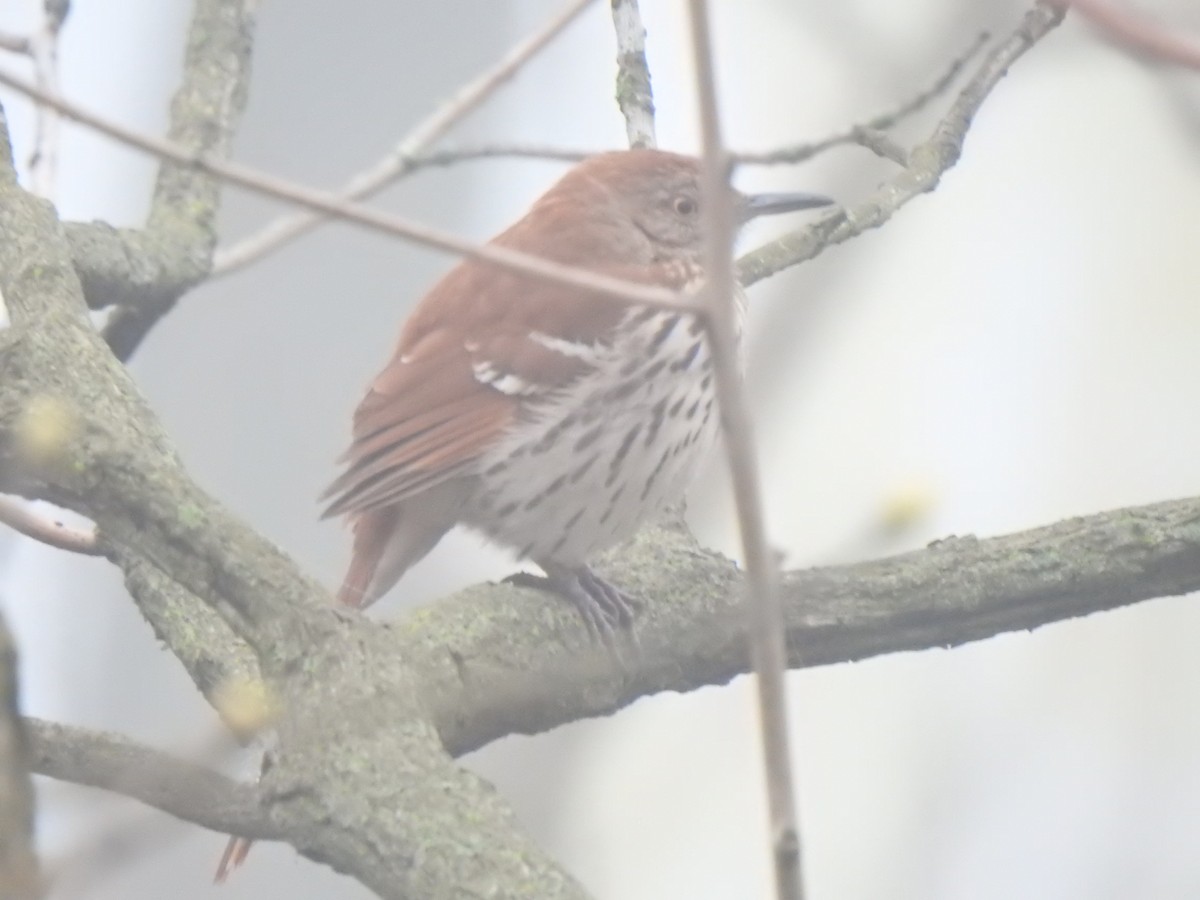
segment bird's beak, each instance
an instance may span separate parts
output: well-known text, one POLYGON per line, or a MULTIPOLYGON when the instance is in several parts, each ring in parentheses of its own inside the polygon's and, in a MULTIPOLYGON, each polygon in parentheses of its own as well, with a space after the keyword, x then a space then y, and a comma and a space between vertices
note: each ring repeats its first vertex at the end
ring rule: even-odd
POLYGON ((806 193, 764 193, 744 196, 741 213, 743 222, 765 215, 769 215, 834 205, 835 200, 822 195, 806 193))

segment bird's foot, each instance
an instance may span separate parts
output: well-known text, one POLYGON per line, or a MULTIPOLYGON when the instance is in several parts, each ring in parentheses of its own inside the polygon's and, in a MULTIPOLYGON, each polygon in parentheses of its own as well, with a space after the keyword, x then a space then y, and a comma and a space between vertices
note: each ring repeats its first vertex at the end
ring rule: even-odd
POLYGON ((570 601, 582 618, 591 637, 611 647, 619 631, 634 635, 633 625, 636 613, 641 604, 632 596, 599 576, 586 566, 569 568, 548 564, 541 564, 547 574, 543 577, 524 572, 518 573, 505 579, 506 583, 554 592, 570 601))

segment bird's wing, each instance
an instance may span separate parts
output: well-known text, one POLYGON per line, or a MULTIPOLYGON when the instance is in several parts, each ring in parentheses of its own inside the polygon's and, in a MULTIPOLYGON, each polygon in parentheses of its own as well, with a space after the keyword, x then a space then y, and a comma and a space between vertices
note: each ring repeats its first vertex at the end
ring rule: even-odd
MULTIPOLYGON (((487 264, 468 260, 454 269, 432 290, 409 318, 394 357, 375 379, 354 415, 353 442, 343 459, 348 468, 323 495, 332 501, 324 515, 355 514, 395 503, 456 476, 471 473, 480 456, 520 419, 522 409, 588 373, 628 307, 570 288, 508 272, 487 264)), ((611 274, 630 276, 627 270, 611 274)))

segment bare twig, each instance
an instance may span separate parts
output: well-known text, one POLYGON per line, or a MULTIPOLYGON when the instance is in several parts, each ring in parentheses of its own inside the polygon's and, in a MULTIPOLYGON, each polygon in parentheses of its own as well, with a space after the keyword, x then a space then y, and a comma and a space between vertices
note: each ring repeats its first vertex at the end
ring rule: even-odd
MULTIPOLYGON (((35 79, 40 88, 51 94, 59 94, 58 52, 59 34, 69 12, 69 0, 43 0, 43 24, 29 39, 29 54, 34 64, 35 79)), ((61 116, 54 110, 40 105, 35 110, 35 141, 29 166, 33 193, 48 199, 53 199, 57 180, 61 116)))
POLYGON ((71 552, 93 556, 103 555, 94 530, 82 531, 67 527, 60 522, 41 516, 26 503, 15 498, 0 496, 0 522, 28 537, 53 547, 71 552))
POLYGON ((516 158, 571 162, 578 162, 603 150, 584 150, 542 145, 516 144, 486 144, 478 146, 456 148, 449 147, 406 158, 409 173, 423 168, 452 166, 460 163, 487 159, 516 158))
POLYGON ((1181 36, 1168 26, 1154 22, 1143 14, 1134 12, 1117 3, 1106 0, 1062 0, 1063 5, 1072 7, 1102 30, 1108 37, 1150 61, 1168 63, 1200 71, 1200 39, 1181 36))
POLYGON ((0 83, 57 109, 65 116, 123 143, 159 157, 213 176, 260 194, 293 203, 335 219, 339 219, 451 253, 485 261, 509 270, 588 291, 598 296, 665 309, 696 311, 694 302, 686 296, 662 289, 597 274, 586 270, 560 264, 498 246, 473 243, 454 235, 356 204, 343 202, 338 196, 305 187, 244 165, 196 155, 172 142, 128 129, 61 98, 48 95, 27 82, 0 70, 0 83))
POLYGON ((741 152, 733 154, 737 162, 751 164, 792 164, 802 162, 837 146, 859 144, 873 148, 863 142, 862 135, 885 131, 924 108, 933 100, 945 93, 970 61, 975 58, 991 37, 987 32, 982 32, 962 55, 955 59, 943 74, 926 90, 896 107, 857 125, 818 141, 804 143, 765 152, 741 152))
POLYGON ((767 539, 749 407, 739 370, 737 343, 740 313, 733 272, 732 253, 735 225, 728 190, 731 163, 723 146, 713 70, 713 55, 706 0, 691 0, 689 7, 702 135, 705 226, 705 298, 711 315, 707 316, 719 413, 732 481, 746 573, 746 607, 761 726, 777 900, 802 900, 804 893, 800 842, 790 758, 785 678, 787 665, 784 616, 778 592, 776 568, 767 539))
POLYGON ((617 45, 617 59, 616 100, 626 123, 627 136, 630 147, 656 147, 653 93, 645 49, 646 32, 641 18, 637 0, 612 0, 612 14, 617 45))
POLYGON ((861 202, 844 209, 825 215, 809 226, 787 234, 742 256, 737 265, 739 282, 748 285, 814 257, 829 247, 846 241, 889 220, 898 210, 914 198, 936 188, 942 175, 957 162, 973 117, 1012 64, 1061 22, 1064 12, 1062 7, 1048 0, 1038 0, 1011 34, 993 48, 926 140, 907 153, 908 166, 861 202))
MULTIPOLYGON (((449 100, 398 142, 389 154, 368 169, 351 178, 335 196, 342 202, 365 199, 421 166, 415 160, 419 155, 508 81, 534 56, 556 37, 589 6, 592 0, 573 0, 568 5, 538 30, 515 46, 494 66, 463 87, 449 100)), ((312 210, 282 217, 271 222, 255 234, 228 248, 219 249, 214 260, 213 275, 224 275, 246 266, 313 229, 331 216, 312 210)))

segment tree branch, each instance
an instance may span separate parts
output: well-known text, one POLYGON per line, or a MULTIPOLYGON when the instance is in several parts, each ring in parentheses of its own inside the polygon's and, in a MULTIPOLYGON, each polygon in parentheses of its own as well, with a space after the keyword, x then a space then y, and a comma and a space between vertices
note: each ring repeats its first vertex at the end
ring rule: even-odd
POLYGON ((611 7, 617 46, 617 72, 615 96, 626 125, 628 143, 631 148, 656 146, 655 125, 655 111, 651 81, 645 50, 646 31, 641 18, 637 0, 612 0, 611 7))
MULTIPOLYGON (((612 714, 640 697, 664 691, 686 692, 728 681, 749 671, 740 571, 729 559, 700 547, 682 525, 648 530, 604 559, 598 569, 647 600, 638 628, 643 653, 632 670, 617 672, 603 653, 592 649, 569 615, 544 598, 503 584, 473 587, 392 625, 397 649, 418 673, 430 711, 449 751, 458 756, 511 733, 538 733, 584 717, 612 714)), ((887 653, 953 646, 1152 599, 1200 590, 1200 497, 1105 512, 985 541, 962 536, 937 542, 925 549, 870 562, 789 572, 782 579, 790 667, 859 661, 887 653)))
MULTIPOLYGON (((568 609, 539 593, 504 584, 476 586, 388 625, 379 626, 358 615, 345 614, 334 640, 313 646, 305 665, 314 674, 296 690, 311 694, 318 719, 296 727, 289 743, 327 745, 329 734, 352 734, 363 718, 388 732, 407 720, 391 713, 394 695, 419 695, 447 750, 457 757, 508 734, 540 732, 585 717, 611 714, 645 695, 725 683, 749 670, 738 567, 718 554, 700 548, 684 527, 672 524, 648 530, 601 562, 600 568, 648 600, 638 628, 643 651, 634 664, 618 670, 610 655, 595 647, 568 609), (342 677, 363 688, 349 696, 337 683, 342 677), (402 666, 412 667, 415 684, 398 674, 402 666)), ((1200 590, 1200 497, 1111 511, 993 539, 951 538, 891 559, 787 573, 782 581, 790 665, 812 666, 867 659, 885 653, 951 646, 1147 600, 1200 590)), ((267 787, 264 800, 286 838, 316 858, 325 858, 301 839, 313 835, 274 807, 289 789, 343 777, 338 770, 267 787)))
POLYGON ((256 657, 245 642, 238 638, 225 620, 207 604, 149 561, 126 550, 113 550, 113 560, 123 570, 126 588, 158 638, 167 646, 187 671, 193 682, 235 733, 244 731, 243 716, 237 708, 230 709, 231 692, 246 691, 263 682, 256 657))
POLYGON ((120 793, 180 819, 218 831, 235 830, 251 838, 278 839, 283 835, 260 804, 257 791, 209 769, 153 749, 116 734, 28 718, 24 722, 29 738, 32 771, 57 779, 120 793))
POLYGON ((1012 64, 1061 22, 1065 9, 1050 0, 1039 0, 1024 16, 1018 27, 986 56, 979 69, 960 93, 927 140, 913 148, 907 155, 908 166, 864 200, 844 209, 829 213, 808 226, 789 233, 742 256, 738 261, 739 282, 747 286, 818 255, 826 249, 883 224, 912 199, 936 188, 942 175, 958 161, 973 117, 1012 64))
MULTIPOLYGON (((163 160, 145 229, 116 229, 104 223, 69 223, 66 228, 75 266, 91 309, 118 305, 105 330, 106 339, 119 359, 128 359, 149 330, 187 290, 207 277, 216 240, 216 221, 222 181, 188 164, 163 160)), ((196 0, 190 28, 181 85, 173 97, 168 139, 191 154, 214 158, 226 158, 245 103, 249 80, 255 0, 196 0)))

